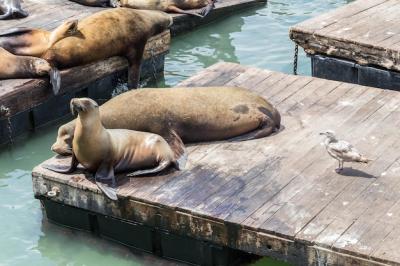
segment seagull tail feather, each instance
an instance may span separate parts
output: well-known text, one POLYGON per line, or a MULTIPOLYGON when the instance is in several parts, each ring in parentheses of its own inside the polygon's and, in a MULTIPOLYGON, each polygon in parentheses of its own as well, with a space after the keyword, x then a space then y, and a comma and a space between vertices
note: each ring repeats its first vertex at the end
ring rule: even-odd
POLYGON ((367 164, 372 161, 374 160, 367 158, 363 156, 361 156, 358 162, 367 164))

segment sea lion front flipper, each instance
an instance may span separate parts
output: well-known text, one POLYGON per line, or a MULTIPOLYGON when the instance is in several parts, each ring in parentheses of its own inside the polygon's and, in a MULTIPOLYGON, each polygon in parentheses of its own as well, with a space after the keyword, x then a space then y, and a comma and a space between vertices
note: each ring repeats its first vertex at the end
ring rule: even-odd
POLYGON ((114 170, 113 166, 109 163, 105 162, 102 162, 95 174, 95 182, 96 184, 99 188, 106 196, 112 200, 118 200, 117 195, 117 189, 113 188, 116 186, 114 171, 114 170), (100 181, 102 180, 111 180, 112 182, 112 187, 108 186, 108 185, 101 182, 100 181))
POLYGON ((164 160, 160 162, 160 164, 156 167, 151 169, 141 170, 140 170, 127 174, 128 177, 138 176, 148 174, 157 173, 167 168, 171 163, 171 162, 167 160, 164 160))
POLYGON ((187 155, 185 146, 182 140, 175 130, 171 129, 169 129, 169 133, 168 135, 164 137, 174 153, 175 165, 178 170, 183 170, 185 167, 187 160, 187 155))
POLYGON ((135 89, 139 87, 140 76, 141 68, 141 64, 143 56, 145 46, 146 42, 141 42, 143 43, 138 44, 138 46, 130 50, 126 56, 128 63, 129 67, 128 72, 128 87, 129 89, 133 88, 135 89))
POLYGON ((77 167, 79 163, 76 158, 74 154, 75 153, 72 153, 71 162, 69 166, 63 165, 57 165, 43 164, 42 167, 49 170, 59 173, 63 173, 66 174, 71 173, 76 170, 77 167))
POLYGON ((53 94, 57 96, 60 90, 61 84, 61 78, 60 71, 56 68, 52 67, 49 73, 50 81, 50 82, 52 86, 53 94))
POLYGON ((199 14, 194 12, 188 11, 183 10, 175 6, 169 6, 166 11, 169 12, 184 14, 196 16, 202 18, 203 18, 203 15, 199 14))

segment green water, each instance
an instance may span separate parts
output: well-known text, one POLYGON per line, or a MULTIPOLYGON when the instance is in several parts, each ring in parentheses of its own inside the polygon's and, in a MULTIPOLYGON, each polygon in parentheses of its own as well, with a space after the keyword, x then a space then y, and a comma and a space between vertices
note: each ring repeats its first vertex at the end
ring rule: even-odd
MULTIPOLYGON (((84 233, 77 232, 52 225, 43 218, 39 202, 33 198, 30 170, 36 165, 53 154, 48 150, 56 135, 56 126, 38 132, 18 142, 11 150, 7 149, 0 150, 0 265, 178 265, 175 263, 160 259, 150 255, 134 254, 126 248, 84 233)), ((345 0, 278 0, 269 1, 268 5, 246 11, 173 39, 171 49, 166 59, 165 72, 165 79, 159 82, 158 86, 172 86, 202 69, 220 61, 226 61, 291 73, 292 67, 294 46, 288 37, 288 29, 291 25, 349 2, 345 0)), ((310 71, 309 60, 305 58, 304 53, 300 53, 299 73, 309 75, 310 71)), ((285 265, 268 259, 264 259, 254 264, 258 266, 285 265)))

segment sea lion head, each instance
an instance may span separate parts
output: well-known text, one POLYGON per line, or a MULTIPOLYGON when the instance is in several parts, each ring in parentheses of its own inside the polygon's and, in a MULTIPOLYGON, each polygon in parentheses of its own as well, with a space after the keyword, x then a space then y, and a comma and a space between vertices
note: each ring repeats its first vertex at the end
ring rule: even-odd
POLYGON ((74 134, 74 124, 69 123, 62 126, 58 129, 58 133, 56 142, 51 146, 51 150, 56 153, 62 155, 66 156, 68 155, 72 155, 72 142, 74 134))
POLYGON ((88 114, 93 113, 93 111, 98 114, 99 112, 98 107, 99 107, 97 103, 93 100, 89 98, 73 98, 70 103, 70 108, 73 115, 80 115, 80 116, 88 114))

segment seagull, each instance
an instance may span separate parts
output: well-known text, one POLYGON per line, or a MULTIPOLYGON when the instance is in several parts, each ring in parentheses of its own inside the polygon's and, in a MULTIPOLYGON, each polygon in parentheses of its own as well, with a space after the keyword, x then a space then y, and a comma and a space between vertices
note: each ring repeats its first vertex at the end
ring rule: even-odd
POLYGON ((343 166, 344 162, 353 162, 364 163, 366 164, 372 160, 367 158, 358 152, 356 148, 352 145, 346 141, 337 139, 334 132, 330 130, 320 133, 320 135, 325 135, 326 137, 324 144, 329 155, 335 159, 339 161, 339 168, 335 172, 339 172, 343 170, 343 166))

